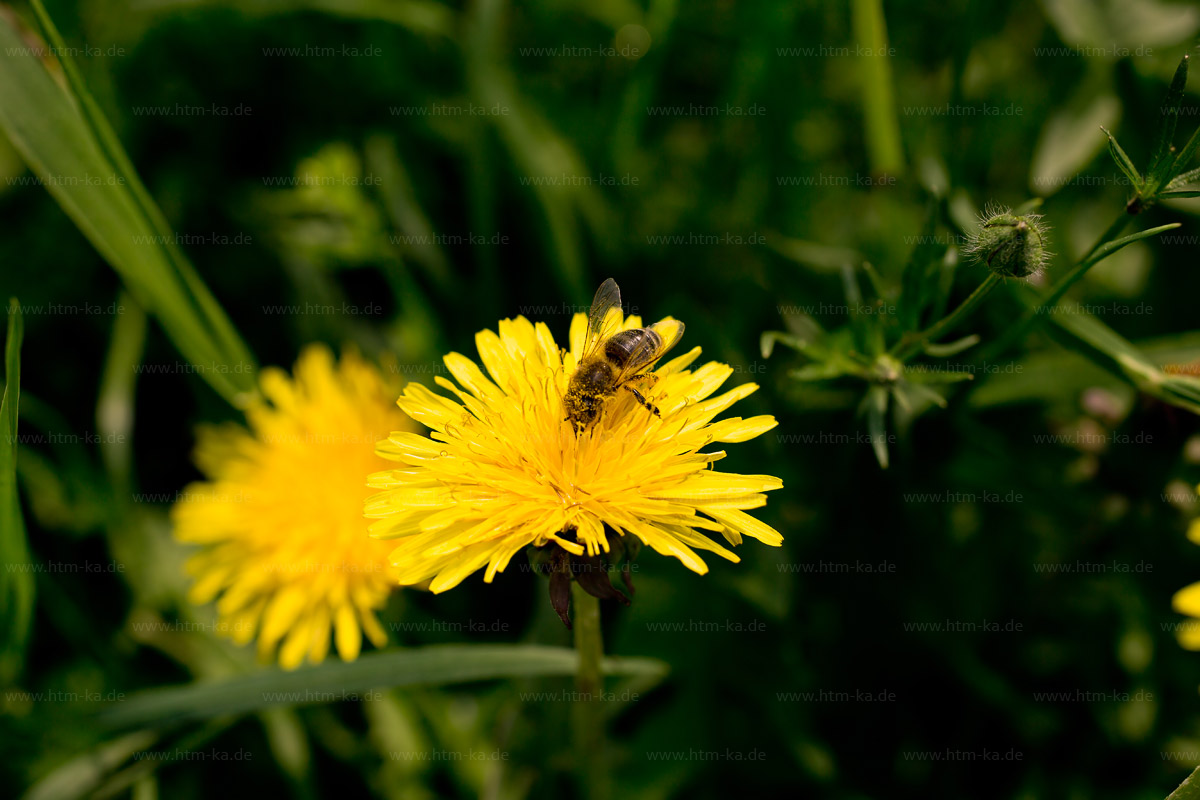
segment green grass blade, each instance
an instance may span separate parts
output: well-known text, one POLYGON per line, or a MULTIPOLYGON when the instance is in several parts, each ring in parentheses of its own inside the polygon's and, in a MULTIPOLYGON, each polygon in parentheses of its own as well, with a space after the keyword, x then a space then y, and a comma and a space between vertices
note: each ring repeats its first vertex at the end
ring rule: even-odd
POLYGON ((864 112, 869 159, 872 171, 877 174, 898 174, 904 167, 899 127, 894 96, 891 58, 884 54, 888 51, 886 24, 883 13, 882 0, 854 0, 852 7, 852 22, 857 43, 870 50, 873 54, 860 58, 864 112))
POLYGON ((233 403, 253 389, 253 369, 233 369, 240 363, 253 365, 253 360, 222 309, 204 286, 176 244, 155 204, 139 181, 123 149, 84 86, 50 20, 41 9, 39 16, 49 42, 60 51, 67 87, 56 82, 8 19, 0 22, 0 124, 19 153, 55 199, 145 307, 155 314, 173 343, 215 389, 233 403))
POLYGON ((128 500, 133 466, 132 441, 137 365, 142 363, 145 346, 147 328, 145 312, 127 292, 121 292, 118 302, 122 311, 114 319, 112 335, 102 373, 96 412, 97 431, 106 437, 107 445, 101 449, 101 455, 113 486, 119 490, 123 500, 128 500))
POLYGON ((35 574, 30 571, 21 571, 19 567, 30 564, 31 559, 22 516, 16 476, 18 415, 20 388, 20 351, 23 335, 23 319, 18 301, 14 297, 9 303, 7 332, 5 348, 5 384, 3 397, 0 401, 0 517, 0 563, 18 568, 0 573, 0 597, 4 611, 0 625, 0 681, 8 686, 22 669, 32 619, 35 593, 35 574))
MULTIPOLYGON (((338 700, 377 689, 413 686, 437 686, 468 682, 522 677, 574 675, 577 665, 577 654, 570 648, 521 645, 442 645, 367 654, 352 663, 330 662, 317 667, 289 672, 274 669, 219 682, 202 683, 135 693, 99 715, 100 725, 120 729, 149 727, 228 714, 246 713, 272 706, 290 706, 338 700)), ((662 661, 646 658, 606 658, 606 675, 665 675, 668 667, 662 661)))
MULTIPOLYGON (((224 352, 223 362, 232 365, 252 365, 252 356, 228 318, 202 282, 175 239, 167 221, 140 179, 117 136, 88 90, 68 48, 40 0, 30 0, 43 35, 52 46, 63 69, 72 94, 87 124, 105 156, 123 179, 139 209, 155 232, 167 257, 182 278, 204 322, 217 338, 224 352)), ((242 391, 254 391, 253 384, 243 382, 242 391)), ((251 373, 243 369, 235 374, 245 377, 251 373)))

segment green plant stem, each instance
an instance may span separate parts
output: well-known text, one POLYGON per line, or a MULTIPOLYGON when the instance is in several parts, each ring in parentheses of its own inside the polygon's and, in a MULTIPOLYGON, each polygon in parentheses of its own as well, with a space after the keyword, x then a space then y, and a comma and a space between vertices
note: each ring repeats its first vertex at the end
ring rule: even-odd
MULTIPOLYGON (((1013 328, 996 342, 988 351, 987 356, 995 357, 1028 333, 1038 319, 1038 313, 1045 313, 1039 310, 1049 302, 1057 303, 1067 288, 1083 276, 1078 265, 1074 270, 1057 283, 1046 300, 1035 310, 1027 311, 1013 328)), ((1081 265, 1094 256, 1104 244, 1118 237, 1135 215, 1123 209, 1096 242, 1087 252, 1079 264, 1081 265)))
POLYGON ((1200 767, 1197 767, 1179 786, 1176 790, 1169 795, 1165 800, 1200 800, 1200 767))
POLYGON ((1076 283, 1097 263, 1136 239, 1177 227, 1179 223, 1172 223, 1119 239, 1108 238, 1120 234, 1128 220, 1120 218, 1112 224, 1101 239, 1075 267, 1056 283, 1045 297, 1037 306, 1026 311, 1010 330, 985 351, 984 358, 995 358, 1026 335, 1041 317, 1052 315, 1055 307, 1068 290, 1076 283))
POLYGON ((600 601, 582 589, 578 583, 572 582, 572 589, 574 641, 579 660, 575 682, 576 698, 572 708, 573 718, 574 743, 582 796, 595 800, 606 800, 611 795, 605 760, 605 718, 602 698, 603 684, 603 644, 600 623, 600 601))
POLYGON ((974 309, 1002 279, 996 273, 989 273, 988 277, 951 313, 924 331, 919 333, 903 337, 888 354, 902 362, 917 353, 926 342, 934 341, 949 332, 971 313, 974 309))

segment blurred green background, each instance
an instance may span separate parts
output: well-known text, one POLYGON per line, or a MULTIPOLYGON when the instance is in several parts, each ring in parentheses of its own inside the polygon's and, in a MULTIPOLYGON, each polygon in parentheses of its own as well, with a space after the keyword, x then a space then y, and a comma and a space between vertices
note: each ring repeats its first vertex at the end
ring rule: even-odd
MULTIPOLYGON (((1061 275, 1118 214, 1128 195, 1097 126, 1113 129, 1136 161, 1146 160, 1166 84, 1200 28, 1200 5, 1143 1, 885 2, 886 40, 870 39, 870 2, 475 2, 348 0, 93 2, 48 4, 92 91, 185 251, 262 364, 289 366, 305 342, 353 343, 374 358, 392 354, 410 379, 431 383, 446 350, 474 354, 473 333, 519 313, 547 322, 558 338, 604 277, 617 279, 629 311, 684 319, 690 344, 763 386, 737 413, 777 415, 778 429, 729 451, 728 471, 780 475, 786 485, 759 514, 786 536, 780 551, 749 542, 702 577, 653 554, 640 560, 633 607, 604 606, 607 651, 666 660, 671 676, 620 709, 610 731, 620 797, 1162 798, 1200 762, 1200 657, 1176 645, 1171 595, 1200 576, 1200 551, 1184 538, 1200 475, 1200 434, 1193 414, 1139 394, 1042 330, 950 397, 950 404, 896 430, 889 470, 877 466, 853 390, 793 380, 794 352, 760 353, 762 332, 845 322, 841 266, 870 262, 889 286, 897 283, 935 192, 942 199, 938 241, 956 245, 977 208, 1043 197, 1056 255, 1048 276, 1061 275)), ((119 796, 322 796, 551 798, 571 795, 566 703, 530 701, 524 692, 568 689, 566 678, 387 693, 389 702, 309 705, 174 731, 201 750, 245 758, 156 764, 112 782, 98 759, 70 760, 115 740, 89 716, 102 704, 85 698, 223 675, 252 657, 185 626, 147 633, 147 622, 195 619, 165 516, 171 497, 198 475, 190 461, 194 424, 237 417, 151 321, 133 379, 120 360, 137 351, 142 315, 113 272, 6 143, 0 147, 0 289, 25 307, 19 479, 33 562, 122 565, 121 573, 40 573, 27 668, 0 703, 1 780, 9 796, 54 773, 119 796), (399 740, 435 751, 504 752, 499 763, 389 759, 399 740), (106 358, 120 365, 118 386, 102 380, 106 358)), ((1137 227, 1183 222, 1177 237, 1136 243, 1094 269, 1077 294, 1102 321, 1174 365, 1197 359, 1197 199, 1152 208, 1137 227)), ((384 616, 395 648, 449 642, 570 644, 537 579, 512 569, 488 586, 476 577, 448 595, 398 592, 384 616)), ((1004 286, 963 329, 994 340, 1021 310, 1004 286)), ((1191 136, 1200 98, 1189 90, 1179 135, 1191 136)), ((981 268, 957 269, 957 298, 980 283, 981 268)))

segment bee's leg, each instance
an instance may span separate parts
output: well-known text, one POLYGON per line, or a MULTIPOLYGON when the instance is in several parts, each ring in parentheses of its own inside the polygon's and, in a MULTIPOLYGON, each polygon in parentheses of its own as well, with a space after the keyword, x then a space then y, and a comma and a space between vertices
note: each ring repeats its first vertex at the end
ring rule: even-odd
POLYGON ((639 386, 641 391, 648 396, 651 389, 656 386, 659 380, 659 376, 651 372, 646 372, 634 376, 628 379, 626 383, 632 383, 639 386))
POLYGON ((661 417, 659 409, 653 404, 648 401, 643 394, 627 382, 622 384, 622 387, 630 391, 639 403, 645 407, 655 415, 661 417))
POLYGON ((644 390, 648 395, 648 388, 652 387, 658 382, 659 376, 651 372, 646 372, 629 378, 623 386, 631 391, 639 402, 657 416, 662 417, 656 405, 648 400, 642 393, 644 390), (642 391, 640 391, 629 384, 642 384, 642 391))

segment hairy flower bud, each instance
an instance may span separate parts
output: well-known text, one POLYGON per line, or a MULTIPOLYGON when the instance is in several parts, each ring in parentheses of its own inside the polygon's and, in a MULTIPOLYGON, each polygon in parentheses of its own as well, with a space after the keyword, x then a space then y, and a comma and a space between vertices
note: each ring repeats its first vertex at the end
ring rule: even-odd
POLYGON ((977 261, 983 263, 996 274, 1005 277, 1025 278, 1042 270, 1051 254, 1046 250, 1047 230, 1039 214, 1016 215, 1008 208, 989 208, 981 218, 979 229, 972 237, 966 252, 977 261))

